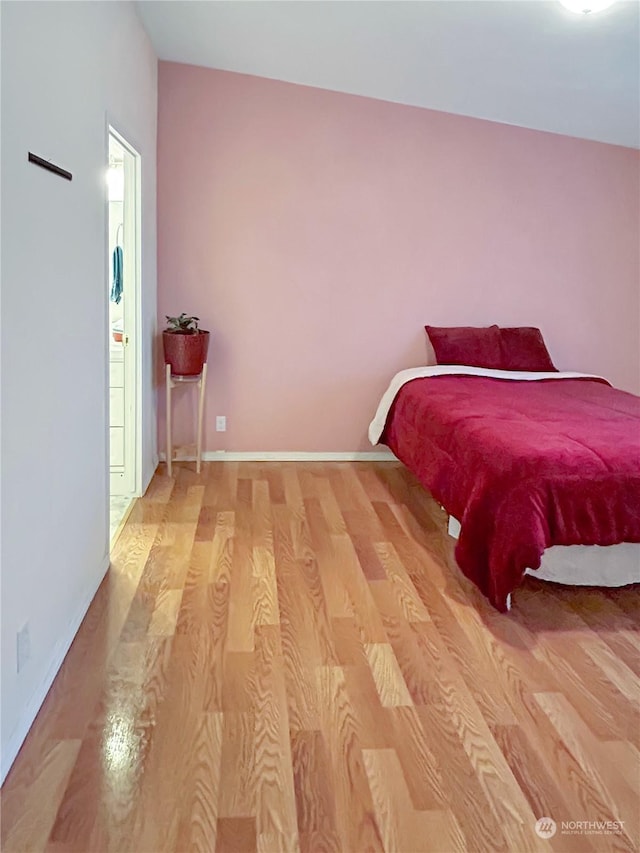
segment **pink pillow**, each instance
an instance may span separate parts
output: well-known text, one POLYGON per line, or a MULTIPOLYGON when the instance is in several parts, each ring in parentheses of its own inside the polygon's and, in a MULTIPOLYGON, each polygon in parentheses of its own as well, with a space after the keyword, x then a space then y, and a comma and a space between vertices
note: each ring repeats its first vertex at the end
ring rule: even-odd
POLYGON ((538 328, 528 327, 500 328, 500 334, 502 350, 502 367, 506 370, 516 370, 536 372, 557 372, 545 344, 542 334, 538 328))
POLYGON ((437 363, 463 365, 498 369, 502 369, 502 351, 500 330, 497 324, 489 327, 444 327, 424 326, 433 347, 437 363))

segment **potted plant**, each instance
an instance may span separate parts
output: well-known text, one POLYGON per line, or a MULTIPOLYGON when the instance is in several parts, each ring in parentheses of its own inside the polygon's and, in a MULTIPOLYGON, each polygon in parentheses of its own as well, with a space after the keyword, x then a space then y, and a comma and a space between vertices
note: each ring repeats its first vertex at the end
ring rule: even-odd
POLYGON ((163 343, 165 363, 171 364, 171 372, 175 375, 190 376, 200 374, 207 357, 209 341, 209 331, 201 330, 198 326, 199 318, 182 313, 179 317, 166 316, 167 327, 163 332, 163 343))

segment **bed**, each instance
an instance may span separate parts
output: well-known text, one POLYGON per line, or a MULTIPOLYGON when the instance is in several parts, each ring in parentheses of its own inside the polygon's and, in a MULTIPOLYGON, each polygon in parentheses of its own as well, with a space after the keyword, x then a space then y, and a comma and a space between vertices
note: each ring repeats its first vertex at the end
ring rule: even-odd
POLYGON ((458 537, 455 553, 458 565, 500 611, 509 609, 511 595, 527 573, 561 583, 619 586, 640 582, 640 398, 612 387, 601 377, 552 369, 531 371, 458 364, 440 364, 402 371, 395 376, 382 399, 368 432, 371 444, 384 443, 412 471, 450 515, 450 532, 458 537))

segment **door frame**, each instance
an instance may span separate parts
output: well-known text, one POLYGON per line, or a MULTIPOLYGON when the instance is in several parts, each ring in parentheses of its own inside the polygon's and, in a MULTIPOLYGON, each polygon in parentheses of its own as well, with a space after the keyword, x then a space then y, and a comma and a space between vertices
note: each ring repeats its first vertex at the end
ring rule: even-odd
MULTIPOLYGON (((135 256, 128 265, 125 260, 125 268, 133 273, 128 284, 124 308, 125 334, 128 334, 127 354, 124 360, 125 414, 125 471, 131 466, 131 473, 127 475, 130 488, 125 494, 135 497, 142 495, 142 273, 142 209, 141 154, 108 118, 106 135, 107 169, 109 160, 109 142, 112 137, 131 158, 133 173, 131 179, 124 182, 124 211, 134 211, 129 224, 125 215, 125 232, 133 241, 135 256)), ((109 257, 109 212, 107 195, 107 235, 106 246, 107 294, 109 294, 111 261, 109 257)), ((107 348, 110 342, 109 314, 107 310, 107 348)), ((110 442, 109 421, 107 417, 107 435, 110 442)), ((110 481, 110 464, 106 472, 110 481)), ((107 400, 109 396, 109 383, 108 379, 107 400)))

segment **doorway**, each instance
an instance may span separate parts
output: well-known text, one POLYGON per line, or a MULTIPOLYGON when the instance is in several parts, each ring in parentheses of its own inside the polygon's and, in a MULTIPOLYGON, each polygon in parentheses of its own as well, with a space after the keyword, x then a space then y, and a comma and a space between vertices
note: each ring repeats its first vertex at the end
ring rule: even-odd
POLYGON ((108 256, 109 270, 108 283, 109 403, 110 542, 114 541, 140 488, 140 336, 141 298, 140 261, 141 249, 140 156, 113 127, 109 127, 108 144, 108 256))

